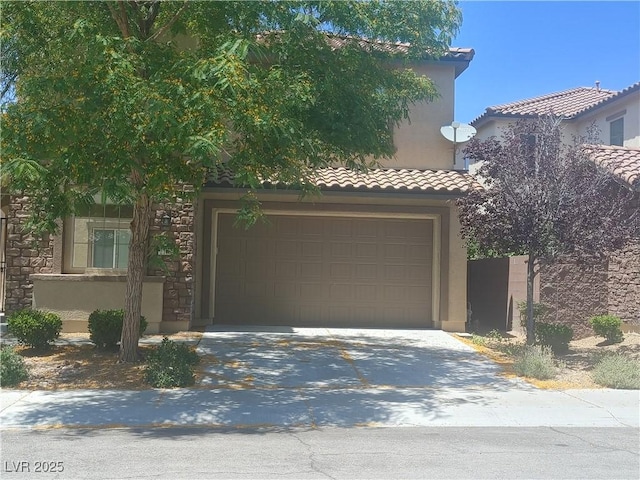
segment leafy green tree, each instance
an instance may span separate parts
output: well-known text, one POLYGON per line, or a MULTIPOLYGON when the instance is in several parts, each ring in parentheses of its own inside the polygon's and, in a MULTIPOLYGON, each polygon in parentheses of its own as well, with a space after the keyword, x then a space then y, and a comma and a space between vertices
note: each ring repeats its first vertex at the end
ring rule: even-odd
POLYGON ((14 89, 16 101, 4 108, 2 140, 3 176, 9 175, 11 189, 27 192, 34 208, 28 227, 35 232, 56 231, 57 221, 92 203, 96 193, 112 201, 133 206, 123 330, 120 359, 127 362, 137 360, 138 325, 153 203, 167 201, 180 185, 192 185, 196 194, 207 174, 224 161, 239 183, 257 189, 263 177, 310 189, 309 174, 316 168, 338 163, 360 168, 394 154, 392 127, 407 118, 409 106, 416 101, 429 101, 437 95, 434 83, 409 69, 411 60, 444 54, 462 19, 454 1, 399 1, 203 2, 117 1, 103 2, 2 2, 2 39, 10 53, 12 73, 2 78, 14 89), (412 43, 402 55, 356 38, 412 43))
POLYGON ((465 150, 466 155, 474 161, 483 162, 478 172, 486 186, 458 200, 462 235, 479 246, 479 251, 506 256, 517 254, 527 255, 527 343, 535 343, 535 329, 533 293, 534 280, 542 264, 551 264, 561 258, 569 256, 583 264, 605 257, 630 239, 640 235, 640 211, 631 208, 634 192, 617 182, 610 172, 599 167, 590 160, 587 150, 581 145, 585 142, 596 143, 594 137, 584 139, 576 138, 572 143, 563 137, 563 128, 559 119, 551 117, 518 122, 505 129, 501 139, 472 140, 465 150))

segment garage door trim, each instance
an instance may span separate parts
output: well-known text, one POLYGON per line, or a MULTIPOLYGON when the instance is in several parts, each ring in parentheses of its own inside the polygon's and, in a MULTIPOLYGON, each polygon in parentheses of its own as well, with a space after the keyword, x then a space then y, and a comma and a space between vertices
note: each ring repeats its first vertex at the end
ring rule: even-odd
MULTIPOLYGON (((263 209, 265 216, 273 215, 278 216, 306 216, 329 217, 358 218, 430 220, 433 222, 432 282, 432 323, 435 328, 440 328, 440 264, 441 246, 440 242, 441 234, 441 215, 429 213, 403 213, 340 211, 303 211, 297 210, 263 209)), ((211 271, 209 306, 209 310, 212 322, 215 317, 216 269, 216 259, 218 251, 218 218, 220 214, 236 214, 238 210, 230 208, 213 208, 212 213, 211 250, 210 273, 211 271)))

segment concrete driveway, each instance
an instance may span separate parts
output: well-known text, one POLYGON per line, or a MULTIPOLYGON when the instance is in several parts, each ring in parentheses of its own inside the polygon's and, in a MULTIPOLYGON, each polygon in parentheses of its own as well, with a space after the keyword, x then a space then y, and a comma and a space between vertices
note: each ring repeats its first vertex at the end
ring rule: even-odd
POLYGON ((501 377, 499 367, 447 333, 437 330, 393 330, 268 327, 242 328, 221 326, 212 328, 204 334, 198 348, 200 354, 208 355, 202 384, 214 388, 302 389, 319 388, 327 390, 373 388, 387 389, 410 388, 452 388, 504 390, 515 386, 514 381, 501 377))

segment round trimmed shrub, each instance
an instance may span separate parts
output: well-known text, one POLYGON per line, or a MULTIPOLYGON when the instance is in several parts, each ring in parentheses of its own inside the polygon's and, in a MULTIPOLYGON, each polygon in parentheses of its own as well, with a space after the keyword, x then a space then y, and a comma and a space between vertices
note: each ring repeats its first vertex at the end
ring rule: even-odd
POLYGON ((145 381, 154 387, 159 388, 185 387, 193 384, 195 380, 194 367, 200 360, 196 352, 187 345, 169 340, 168 338, 164 337, 160 345, 149 354, 146 360, 145 377, 145 381))
POLYGON ((28 378, 28 372, 23 359, 12 347, 5 346, 0 349, 0 386, 13 386, 18 384, 28 378))
POLYGON ((619 343, 623 341, 624 337, 623 333, 621 329, 622 322, 620 318, 612 315, 601 315, 590 318, 590 323, 596 335, 604 337, 608 341, 612 343, 619 343))
POLYGON ((538 322, 535 328, 536 344, 544 346, 550 347, 555 354, 567 353, 569 343, 572 339, 573 335, 573 330, 569 325, 538 322))
MULTIPOLYGON (((98 348, 115 348, 121 339, 124 319, 124 310, 96 310, 91 313, 88 320, 88 327, 90 335, 90 339, 98 348)), ((144 316, 140 316, 140 326, 139 335, 142 336, 148 325, 144 316)))
POLYGON ((33 309, 24 309, 14 313, 8 317, 7 322, 8 332, 15 336, 20 344, 26 345, 36 349, 47 349, 59 336, 62 329, 62 320, 60 316, 52 312, 33 309))

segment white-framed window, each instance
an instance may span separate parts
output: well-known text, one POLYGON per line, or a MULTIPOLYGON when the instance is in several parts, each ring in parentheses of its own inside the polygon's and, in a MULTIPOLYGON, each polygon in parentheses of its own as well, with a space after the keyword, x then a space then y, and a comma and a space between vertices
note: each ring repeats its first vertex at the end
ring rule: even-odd
POLYGON ((96 205, 80 211, 65 221, 64 253, 63 258, 64 272, 69 273, 120 273, 126 272, 131 234, 130 225, 132 214, 132 208, 127 206, 105 205, 96 205))
POLYGON ((118 228, 91 228, 89 249, 91 258, 90 265, 93 268, 120 269, 126 269, 127 267, 129 246, 131 234, 130 230, 118 228))

